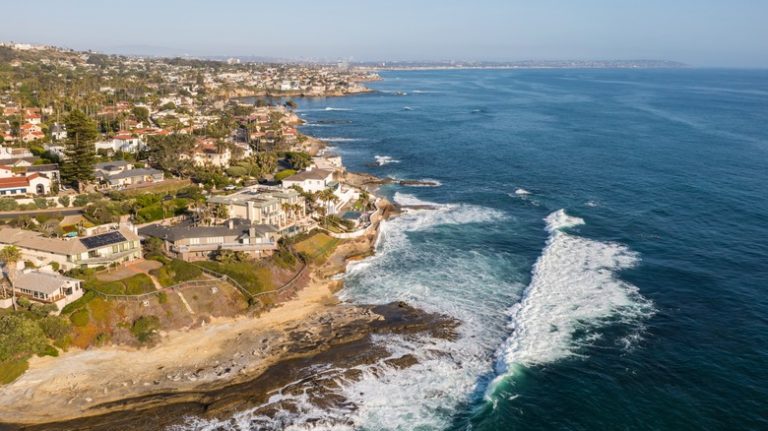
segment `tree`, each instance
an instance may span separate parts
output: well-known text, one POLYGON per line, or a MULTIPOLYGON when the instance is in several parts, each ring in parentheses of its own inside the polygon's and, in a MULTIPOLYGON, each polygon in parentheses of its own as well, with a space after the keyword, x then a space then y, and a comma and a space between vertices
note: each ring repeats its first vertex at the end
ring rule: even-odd
POLYGON ((136 120, 144 123, 145 127, 149 124, 149 110, 145 107, 138 106, 132 108, 132 113, 136 120))
POLYGON ((67 139, 65 151, 66 157, 61 170, 62 178, 69 183, 76 184, 81 190, 83 185, 94 180, 95 148, 94 144, 99 135, 96 122, 87 117, 82 111, 75 110, 66 118, 67 135, 67 139))
POLYGON ((21 258, 21 251, 15 246, 7 246, 0 250, 0 261, 3 265, 5 274, 11 286, 14 310, 16 309, 15 280, 16 282, 17 269, 16 264, 21 258))
POLYGON ((190 159, 179 157, 183 155, 190 156, 195 147, 195 137, 188 135, 173 134, 165 136, 151 136, 148 141, 149 153, 149 159, 151 163, 166 171, 170 172, 176 175, 185 175, 190 171, 193 165, 190 159))
POLYGON ((312 162, 311 158, 308 153, 300 152, 288 152, 286 156, 287 160, 290 164, 292 168, 296 170, 300 170, 305 169, 310 166, 312 162))
POLYGON ((339 201, 339 198, 335 194, 332 189, 328 188, 318 192, 318 200, 325 202, 325 206, 318 208, 323 215, 328 213, 330 208, 329 207, 331 202, 335 203, 339 201))

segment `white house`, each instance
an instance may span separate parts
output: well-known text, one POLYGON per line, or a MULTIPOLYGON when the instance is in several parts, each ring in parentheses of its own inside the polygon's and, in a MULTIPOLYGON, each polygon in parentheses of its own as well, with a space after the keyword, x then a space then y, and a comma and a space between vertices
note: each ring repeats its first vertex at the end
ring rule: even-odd
POLYGON ((306 192, 318 192, 326 189, 333 180, 333 172, 328 170, 320 169, 310 169, 293 175, 282 180, 283 187, 288 188, 295 186, 299 186, 306 192))
POLYGON ((141 137, 134 136, 130 134, 120 134, 111 139, 100 141, 95 143, 96 150, 105 150, 111 153, 119 152, 131 153, 135 153, 146 148, 147 145, 141 137))
POLYGON ((25 176, 13 176, 0 178, 0 196, 7 195, 44 195, 50 193, 51 183, 50 179, 37 173, 25 176))
POLYGON ((33 270, 18 275, 14 285, 17 295, 26 297, 32 300, 45 303, 54 303, 60 311, 64 306, 78 299, 83 296, 83 291, 80 280, 64 276, 58 273, 33 270))

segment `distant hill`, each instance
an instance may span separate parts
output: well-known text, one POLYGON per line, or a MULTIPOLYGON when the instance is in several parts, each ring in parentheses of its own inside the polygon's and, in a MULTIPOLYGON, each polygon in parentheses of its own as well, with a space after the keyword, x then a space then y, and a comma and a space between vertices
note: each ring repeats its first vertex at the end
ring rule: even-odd
POLYGON ((638 60, 532 60, 505 62, 479 61, 478 62, 462 61, 425 62, 413 61, 395 61, 361 62, 351 63, 355 66, 368 67, 380 69, 439 69, 462 68, 591 68, 595 69, 610 68, 648 69, 653 68, 684 68, 689 66, 681 62, 665 60, 640 59, 638 60))

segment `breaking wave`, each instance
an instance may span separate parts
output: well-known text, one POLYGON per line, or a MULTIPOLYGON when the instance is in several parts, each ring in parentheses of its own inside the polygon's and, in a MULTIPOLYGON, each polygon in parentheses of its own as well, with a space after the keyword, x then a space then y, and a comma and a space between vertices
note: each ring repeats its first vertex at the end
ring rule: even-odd
POLYGON ((400 163, 400 161, 391 157, 392 156, 380 155, 375 155, 374 158, 376 160, 376 164, 379 166, 383 166, 389 164, 396 163, 400 163))
POLYGON ((520 196, 527 196, 531 194, 531 192, 523 188, 516 188, 514 192, 515 195, 520 196))
POLYGON ((582 218, 570 216, 562 208, 545 218, 550 236, 542 253, 533 268, 531 281, 523 295, 523 299, 509 310, 511 335, 497 353, 497 377, 486 392, 486 397, 492 396, 499 382, 515 375, 518 368, 540 365, 584 354, 580 350, 601 337, 600 329, 616 322, 638 325, 654 312, 652 303, 641 296, 636 286, 618 279, 617 272, 635 266, 640 259, 637 254, 621 244, 586 239, 565 230, 585 224, 582 218))
POLYGON ((388 358, 348 370, 320 369, 317 373, 323 375, 333 392, 318 403, 317 387, 286 388, 273 395, 267 403, 224 420, 191 419, 183 428, 201 431, 286 430, 385 430, 444 429, 450 425, 456 406, 469 401, 479 379, 493 367, 494 352, 506 331, 505 305, 515 301, 523 286, 510 280, 503 271, 514 264, 504 256, 495 253, 447 247, 436 249, 429 238, 441 226, 463 226, 451 232, 469 237, 488 228, 490 224, 507 220, 509 216, 498 210, 467 204, 444 204, 422 200, 413 195, 397 192, 393 198, 398 204, 419 206, 425 209, 409 209, 398 217, 383 222, 375 255, 362 261, 350 263, 345 278, 345 288, 338 294, 342 301, 377 304, 403 300, 427 311, 444 313, 460 320, 457 340, 436 339, 425 336, 377 335, 373 340, 375 344, 386 348, 388 358), (415 363, 405 368, 394 365, 389 360, 412 354, 415 363), (328 407, 327 399, 340 399, 344 402, 328 407), (411 238, 414 233, 421 239, 411 238))

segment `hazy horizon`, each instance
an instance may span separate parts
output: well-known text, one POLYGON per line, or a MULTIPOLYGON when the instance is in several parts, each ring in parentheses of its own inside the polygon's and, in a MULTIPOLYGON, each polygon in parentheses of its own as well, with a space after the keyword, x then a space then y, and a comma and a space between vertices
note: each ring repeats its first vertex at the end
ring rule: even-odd
POLYGON ((472 4, 455 1, 394 2, 365 4, 343 0, 332 0, 322 4, 300 0, 289 5, 238 0, 226 0, 213 4, 199 0, 154 2, 138 0, 116 12, 94 1, 68 1, 65 8, 58 2, 43 0, 35 4, 42 10, 56 11, 50 14, 31 13, 28 5, 13 3, 2 6, 9 19, 0 30, 0 40, 50 45, 120 54, 171 56, 250 56, 296 60, 409 61, 631 60, 646 59, 678 61, 694 66, 739 67, 768 67, 768 26, 763 26, 762 17, 768 16, 768 3, 740 0, 723 4, 712 1, 682 0, 673 4, 650 0, 641 4, 621 5, 604 0, 590 0, 578 3, 551 0, 528 4, 517 1, 488 0, 472 4))

